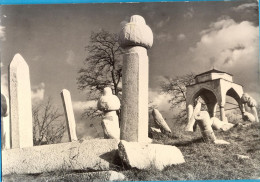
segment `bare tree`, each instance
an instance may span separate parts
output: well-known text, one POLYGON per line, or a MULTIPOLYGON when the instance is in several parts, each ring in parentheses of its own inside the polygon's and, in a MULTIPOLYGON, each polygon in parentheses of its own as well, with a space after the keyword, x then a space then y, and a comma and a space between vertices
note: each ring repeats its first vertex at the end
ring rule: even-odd
POLYGON ((165 79, 161 84, 161 90, 163 94, 168 94, 172 96, 172 97, 169 101, 169 102, 171 105, 171 109, 174 109, 178 111, 178 113, 176 118, 179 122, 180 121, 186 120, 187 116, 186 111, 186 86, 189 85, 193 84, 195 82, 194 77, 195 75, 192 73, 181 76, 177 76, 173 78, 168 77, 164 77, 165 79))
MULTIPOLYGON (((97 100, 104 88, 110 86, 114 94, 120 98, 121 94, 120 82, 122 77, 122 50, 118 43, 118 38, 117 34, 113 34, 108 32, 104 30, 102 30, 96 33, 92 32, 89 44, 86 48, 89 54, 87 58, 85 59, 83 68, 78 71, 79 75, 77 79, 78 89, 83 91, 83 90, 87 91, 87 95, 89 100, 97 100)), ((82 116, 85 117, 94 117, 100 115, 95 108, 90 108, 87 110, 85 110, 82 116)))
POLYGON ((65 121, 62 113, 59 112, 58 108, 55 107, 51 101, 50 97, 47 102, 33 106, 33 118, 34 122, 33 125, 33 139, 34 145, 39 145, 48 144, 59 143, 61 140, 64 134, 65 130, 65 121))

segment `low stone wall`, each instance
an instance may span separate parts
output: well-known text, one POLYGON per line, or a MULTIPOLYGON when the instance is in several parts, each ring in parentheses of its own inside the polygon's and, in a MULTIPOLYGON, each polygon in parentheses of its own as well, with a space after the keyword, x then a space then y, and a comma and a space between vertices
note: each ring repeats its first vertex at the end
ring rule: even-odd
POLYGON ((15 149, 5 150, 2 151, 2 175, 13 174, 13 173, 20 174, 30 174, 48 172, 58 170, 87 170, 91 171, 96 170, 108 170, 112 166, 115 159, 118 155, 117 154, 118 145, 119 141, 112 139, 94 139, 90 140, 78 141, 73 142, 57 144, 37 146, 19 149, 20 148, 15 149))

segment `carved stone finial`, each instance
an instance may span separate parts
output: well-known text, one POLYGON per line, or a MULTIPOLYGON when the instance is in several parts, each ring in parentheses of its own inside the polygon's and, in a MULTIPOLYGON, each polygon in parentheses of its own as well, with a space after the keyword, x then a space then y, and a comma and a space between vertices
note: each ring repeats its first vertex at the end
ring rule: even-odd
POLYGON ((121 47, 136 46, 141 46, 146 48, 147 49, 152 47, 153 41, 153 35, 152 31, 149 26, 147 26, 145 21, 143 17, 138 15, 134 15, 130 17, 130 22, 126 24, 125 25, 122 29, 119 35, 119 43, 121 47))

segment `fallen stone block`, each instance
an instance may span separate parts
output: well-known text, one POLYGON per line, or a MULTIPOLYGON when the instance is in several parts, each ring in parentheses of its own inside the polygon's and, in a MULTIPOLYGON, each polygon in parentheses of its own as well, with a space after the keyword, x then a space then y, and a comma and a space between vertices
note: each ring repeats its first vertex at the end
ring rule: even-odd
POLYGON ((47 145, 38 146, 19 149, 15 149, 5 150, 2 151, 2 175, 10 174, 14 173, 19 174, 30 174, 47 172, 59 170, 109 170, 118 155, 117 152, 118 145, 118 141, 114 139, 91 139, 93 140, 78 141, 66 143, 47 145))
POLYGON ((121 140, 118 146, 119 154, 120 157, 123 161, 125 163, 130 167, 134 167, 140 169, 148 169, 152 167, 154 167, 159 170, 163 170, 165 166, 180 164, 185 162, 184 158, 181 152, 178 148, 174 146, 157 144, 152 144, 137 142, 127 142, 123 140, 121 140))

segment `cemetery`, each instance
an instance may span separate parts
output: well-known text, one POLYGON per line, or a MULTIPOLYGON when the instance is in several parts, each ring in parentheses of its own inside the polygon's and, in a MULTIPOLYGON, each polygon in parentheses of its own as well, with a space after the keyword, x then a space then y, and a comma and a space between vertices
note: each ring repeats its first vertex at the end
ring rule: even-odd
POLYGON ((66 120, 66 131, 69 137, 69 142, 47 145, 33 146, 33 128, 30 77, 30 67, 20 53, 15 55, 9 66, 9 95, 1 95, 1 122, 2 174, 5 181, 12 180, 13 175, 16 175, 16 180, 63 181, 83 180, 88 181, 167 180, 231 179, 252 178, 259 179, 260 174, 257 170, 259 166, 259 156, 259 120, 256 101, 248 94, 243 86, 235 83, 231 74, 214 69, 195 76, 195 84, 187 86, 186 98, 187 120, 184 130, 171 129, 158 109, 153 108, 149 117, 148 95, 149 71, 149 58, 147 53, 152 46, 154 41, 152 31, 146 23, 144 18, 138 15, 133 15, 120 31, 119 36, 119 44, 124 49, 122 83, 122 100, 115 95, 110 87, 103 88, 103 93, 97 103, 97 108, 101 111, 103 116, 101 122, 104 134, 103 140, 99 138, 86 140, 77 137, 76 124, 71 98, 73 97, 67 89, 63 89, 60 94, 66 120), (225 114, 226 95, 234 98, 241 112, 241 123, 230 123, 225 114), (52 177, 43 175, 62 170, 62 176, 52 177), (223 169, 214 177, 214 166, 223 169), (150 127, 149 119, 151 115, 156 127, 150 127), (237 167, 238 169, 237 176, 228 175, 237 167), (117 114, 117 110, 121 110, 120 119, 117 114), (207 110, 203 109, 203 105, 207 105, 207 110), (215 113, 219 107, 219 116, 215 113), (148 132, 152 132, 152 137, 148 136, 148 132), (198 170, 205 167, 205 172, 198 170), (28 174, 29 178, 21 178, 28 174), (195 159, 201 163, 194 163, 195 159), (208 161, 212 163, 209 168, 208 161), (189 171, 195 171, 193 175, 189 171), (151 171, 152 175, 147 171, 151 171))

